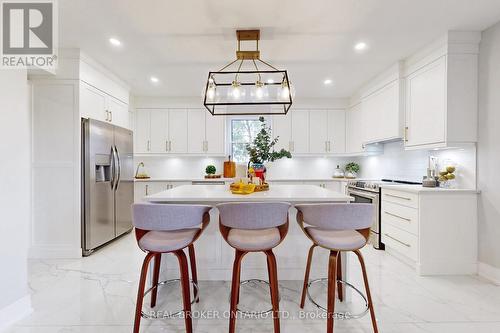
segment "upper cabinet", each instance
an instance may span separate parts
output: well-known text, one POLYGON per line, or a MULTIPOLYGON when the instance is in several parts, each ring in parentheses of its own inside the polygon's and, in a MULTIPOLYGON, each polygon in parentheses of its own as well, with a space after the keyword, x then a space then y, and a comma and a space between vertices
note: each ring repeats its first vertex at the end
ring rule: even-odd
POLYGON ((136 109, 135 134, 135 154, 196 154, 225 155, 225 140, 224 117, 215 117, 210 115, 205 111, 201 109, 170 109, 159 108, 155 109, 136 109))
POLYGON ((304 110, 291 110, 286 116, 281 115, 273 116, 273 136, 280 138, 275 148, 276 150, 285 149, 296 155, 317 155, 340 154, 345 152, 345 137, 346 133, 345 126, 345 110, 326 110, 322 109, 304 110))
POLYGON ((408 75, 406 83, 406 111, 405 134, 405 145, 406 149, 439 148, 451 146, 455 143, 472 142, 477 142, 477 54, 446 54, 418 69, 408 75))
POLYGON ((362 104, 356 104, 347 110, 346 115, 346 153, 352 154, 363 153, 365 148, 364 142, 365 124, 365 118, 363 114, 362 104))

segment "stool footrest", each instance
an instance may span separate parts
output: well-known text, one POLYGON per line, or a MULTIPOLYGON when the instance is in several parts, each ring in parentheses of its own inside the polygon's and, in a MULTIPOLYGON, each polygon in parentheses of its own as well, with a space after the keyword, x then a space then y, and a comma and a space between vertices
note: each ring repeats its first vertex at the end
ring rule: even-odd
MULTIPOLYGON (((261 316, 273 312, 272 308, 268 310, 264 311, 256 312, 258 311, 246 311, 242 310, 239 308, 237 308, 237 311, 247 316, 261 316)), ((251 283, 256 283, 265 284, 269 286, 269 282, 264 280, 258 279, 249 279, 240 282, 240 286, 242 286, 251 283)), ((278 296, 278 301, 280 301, 282 297, 278 296)))
MULTIPOLYGON (((363 299, 364 303, 364 310, 361 312, 356 314, 352 314, 348 312, 335 312, 334 314, 335 318, 342 319, 357 319, 362 317, 366 315, 369 311, 369 307, 367 297, 357 288, 351 284, 343 280, 336 280, 345 286, 352 289, 363 299)), ((312 297, 309 292, 309 287, 314 284, 324 282, 328 282, 328 278, 318 278, 308 282, 306 291, 308 299, 319 309, 325 312, 327 312, 326 308, 318 304, 312 297)))
MULTIPOLYGON (((169 279, 171 280, 167 280, 161 281, 147 289, 144 293, 143 297, 144 297, 152 291, 157 288, 161 286, 167 286, 173 284, 180 283, 180 279, 169 279)), ((151 319, 158 319, 171 318, 175 317, 179 315, 184 311, 182 310, 179 311, 167 314, 164 312, 161 313, 163 314, 161 318, 159 318, 156 316, 146 314, 143 310, 141 313, 142 318, 151 319)), ((196 289, 196 294, 195 298, 191 301, 191 305, 192 305, 198 301, 199 297, 199 288, 197 284, 192 280, 190 280, 191 285, 196 289)))

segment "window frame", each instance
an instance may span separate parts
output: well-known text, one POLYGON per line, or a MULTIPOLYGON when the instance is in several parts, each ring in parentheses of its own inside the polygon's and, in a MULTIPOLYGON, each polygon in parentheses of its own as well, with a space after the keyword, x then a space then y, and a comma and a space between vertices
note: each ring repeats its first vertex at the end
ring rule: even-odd
MULTIPOLYGON (((233 135, 232 128, 233 120, 254 120, 258 121, 261 116, 259 115, 240 115, 242 116, 234 115, 226 116, 226 137, 228 138, 226 146, 227 151, 234 161, 233 149, 233 135)), ((268 115, 267 116, 263 116, 266 120, 267 125, 271 128, 271 133, 273 129, 273 117, 268 115)), ((246 166, 247 161, 243 162, 235 162, 238 164, 245 164, 246 166)))

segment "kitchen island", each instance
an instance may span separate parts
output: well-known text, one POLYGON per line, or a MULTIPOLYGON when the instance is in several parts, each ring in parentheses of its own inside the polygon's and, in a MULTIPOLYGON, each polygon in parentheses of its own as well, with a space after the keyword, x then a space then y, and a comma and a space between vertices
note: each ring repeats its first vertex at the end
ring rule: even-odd
MULTIPOLYGON (((152 195, 144 197, 144 201, 163 204, 206 204, 214 206, 219 203, 228 202, 288 202, 292 204, 307 203, 330 203, 349 202, 354 199, 342 193, 312 185, 277 185, 273 184, 268 191, 254 193, 247 195, 240 195, 232 194, 227 185, 184 185, 152 195)), ((211 216, 210 224, 195 245, 198 264, 198 275, 201 280, 221 280, 230 281, 234 255, 234 251, 222 238, 219 231, 218 210, 214 209, 210 212, 211 216)), ((305 235, 296 222, 296 210, 293 206, 289 211, 290 223, 289 231, 285 239, 274 251, 277 258, 279 280, 303 280, 308 250, 312 243, 305 235)), ((255 278, 267 279, 266 257, 261 253, 249 253, 243 261, 242 279, 255 278)), ((319 248, 315 251, 311 274, 311 279, 325 276, 328 252, 319 248)), ((176 259, 171 256, 164 256, 167 261, 166 267, 177 267, 176 259)), ((177 277, 177 269, 171 269, 167 271, 168 278, 177 277)), ((347 260, 342 260, 343 265, 347 264, 347 260)))

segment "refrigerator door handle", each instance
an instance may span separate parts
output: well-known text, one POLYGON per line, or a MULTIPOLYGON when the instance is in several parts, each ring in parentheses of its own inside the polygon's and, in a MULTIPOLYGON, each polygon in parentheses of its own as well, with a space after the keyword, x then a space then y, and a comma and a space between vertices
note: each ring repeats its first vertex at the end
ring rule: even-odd
POLYGON ((116 173, 117 177, 116 178, 115 191, 117 190, 120 183, 121 177, 121 162, 119 153, 116 146, 114 146, 115 157, 116 167, 116 173))
POLYGON ((116 170, 114 150, 112 146, 110 154, 111 158, 110 165, 110 185, 112 190, 114 190, 115 184, 115 174, 116 170))

